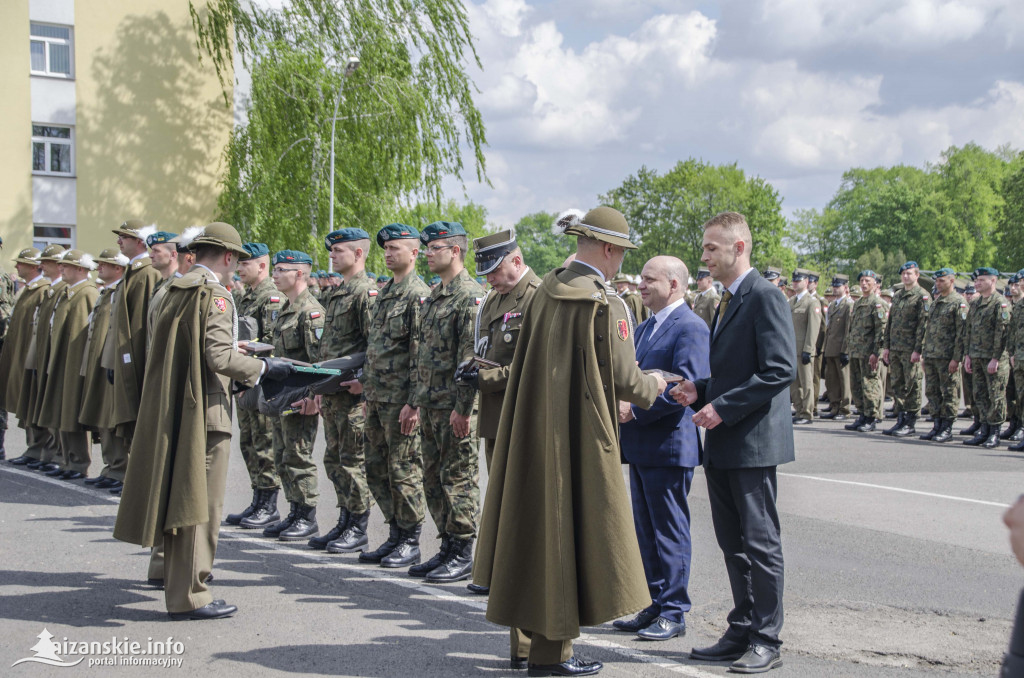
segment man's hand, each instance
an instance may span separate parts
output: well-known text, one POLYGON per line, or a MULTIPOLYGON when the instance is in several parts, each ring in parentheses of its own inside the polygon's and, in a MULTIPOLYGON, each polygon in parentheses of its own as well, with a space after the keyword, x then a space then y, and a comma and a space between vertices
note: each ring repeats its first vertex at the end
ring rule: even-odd
POLYGON ((262 358, 266 368, 264 375, 269 380, 280 381, 295 373, 295 366, 290 362, 280 358, 262 358))
POLYGON ((465 360, 458 365, 454 374, 454 379, 457 383, 469 386, 474 389, 478 389, 479 385, 478 368, 474 368, 472 360, 465 360))
POLYGON ((362 394, 363 390, 362 384, 357 380, 352 380, 348 381, 342 382, 339 385, 340 388, 347 388, 349 393, 353 395, 358 395, 362 394))
POLYGON ((419 415, 418 408, 414 408, 407 404, 405 404, 400 412, 399 419, 400 427, 402 435, 411 435, 419 421, 419 415))
POLYGON ((619 401, 619 411, 618 418, 620 423, 626 423, 634 419, 630 402, 619 401))
POLYGON ((890 364, 890 349, 883 349, 881 356, 882 362, 886 365, 890 364))
POLYGON ((685 379, 670 390, 668 394, 671 397, 679 404, 684 406, 688 406, 695 402, 697 398, 697 393, 695 385, 690 381, 685 379))
POLYGON ((850 357, 848 353, 841 353, 839 357, 840 357, 840 362, 842 367, 848 366, 850 362, 850 357))
POLYGON ((971 358, 968 354, 964 359, 964 369, 967 374, 973 374, 973 370, 971 362, 971 358))
POLYGON ((921 362, 922 357, 920 353, 916 351, 914 351, 911 355, 911 363, 917 363, 921 362))
POLYGON ((950 374, 954 374, 959 369, 960 363, 954 359, 949 362, 948 371, 950 374))
POLYGON ((452 427, 454 435, 458 438, 464 438, 468 436, 470 432, 470 415, 459 415, 454 409, 450 416, 450 424, 452 427))
POLYGON ((807 365, 811 363, 812 358, 810 352, 803 352, 801 355, 801 361, 803 365, 807 365))
POLYGON ((869 362, 869 369, 873 372, 877 371, 879 359, 877 355, 873 354, 869 356, 868 362, 869 362))
POLYGON ((1012 551, 1022 565, 1024 565, 1024 495, 1021 495, 1013 505, 1004 513, 1003 518, 1004 522, 1010 530, 1010 542, 1012 551))
POLYGON ((714 428, 722 422, 722 420, 711 403, 708 403, 692 417, 693 422, 697 425, 709 430, 714 428))
POLYGON ((297 410, 299 414, 307 416, 319 414, 320 412, 318 405, 313 399, 308 397, 301 400, 291 403, 291 407, 297 410))
POLYGON ((989 362, 987 366, 987 372, 991 375, 995 375, 998 369, 999 363, 998 359, 993 358, 989 362))
POLYGON ((323 411, 322 410, 323 395, 317 394, 312 397, 315 405, 319 411, 323 411))
POLYGON ((656 378, 657 384, 657 393, 661 394, 664 392, 668 385, 664 378, 657 374, 652 374, 656 378))

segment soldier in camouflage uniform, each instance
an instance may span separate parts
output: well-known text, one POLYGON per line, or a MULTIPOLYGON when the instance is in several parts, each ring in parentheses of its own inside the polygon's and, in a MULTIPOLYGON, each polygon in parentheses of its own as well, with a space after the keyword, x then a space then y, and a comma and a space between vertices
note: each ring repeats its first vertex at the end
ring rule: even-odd
MULTIPOLYGON (((1019 421, 1024 422, 1024 306, 1018 299, 1013 307, 1009 332, 1007 350, 1009 354, 1016 394, 1019 421)), ((1024 451, 1024 435, 1020 440, 1016 440, 1008 449, 1012 451, 1024 451)), ((1016 273, 1018 289, 1024 289, 1024 268, 1016 273)))
POLYGON ((990 449, 999 445, 999 430, 1006 417, 1005 391, 1010 367, 1007 352, 1007 338, 1011 314, 1009 301, 994 290, 998 272, 995 268, 982 267, 975 270, 975 285, 981 297, 969 311, 964 345, 966 353, 965 361, 967 370, 972 376, 975 402, 981 425, 975 437, 962 443, 966 445, 981 445, 990 449))
MULTIPOLYGON (((14 304, 15 288, 14 280, 6 271, 0 270, 0 351, 2 351, 3 344, 6 336, 14 304)), ((5 439, 8 426, 8 415, 6 410, 0 410, 0 460, 5 459, 5 439)), ((2 250, 3 241, 0 237, 0 250, 2 250)))
POLYGON ((844 428, 863 432, 873 431, 881 410, 882 395, 879 366, 879 357, 882 350, 887 313, 884 304, 877 294, 877 282, 873 271, 867 270, 858 274, 858 280, 863 296, 854 304, 848 329, 841 353, 849 356, 851 383, 854 401, 858 404, 860 418, 844 428))
MULTIPOLYGON (((1007 388, 1007 402, 1009 423, 1006 429, 999 436, 1001 440, 1007 440, 1014 443, 1024 441, 1024 401, 1018 395, 1024 385, 1020 383, 1016 370, 1011 366, 1007 388)), ((1007 291, 1011 305, 1011 325, 1014 316, 1021 313, 1020 303, 1024 297, 1024 283, 1019 272, 1010 276, 1007 285, 1007 291)), ((1013 353, 1012 349, 1008 345, 1008 351, 1012 358, 1013 353)))
MULTIPOLYGON (((378 563, 383 567, 402 567, 420 563, 419 535, 425 512, 422 459, 417 446, 417 419, 408 417, 412 371, 420 337, 420 308, 432 291, 414 272, 420 233, 414 228, 401 224, 389 224, 376 234, 377 244, 385 250, 385 263, 394 276, 380 290, 373 308, 364 368, 361 381, 367 404, 364 451, 368 486, 390 528, 388 539, 374 551, 360 553, 360 562, 378 563)), ((388 278, 381 275, 377 282, 388 278)))
POLYGON ((484 292, 463 267, 468 238, 461 224, 450 222, 435 222, 424 229, 420 239, 426 248, 428 267, 442 277, 442 284, 433 290, 423 307, 421 325, 422 337, 417 351, 409 405, 417 409, 422 422, 421 434, 426 502, 442 540, 440 552, 427 562, 409 569, 412 576, 425 576, 430 582, 456 582, 471 575, 473 541, 476 536, 480 505, 477 436, 472 416, 475 390, 454 380, 457 365, 473 356, 474 318, 484 292))
MULTIPOLYGON (((334 553, 361 551, 367 544, 367 526, 372 500, 366 478, 363 435, 364 417, 361 390, 356 382, 355 389, 317 397, 317 403, 323 418, 326 442, 324 466, 336 492, 339 510, 338 522, 327 534, 311 539, 308 546, 334 553)), ((327 234, 325 241, 334 271, 342 275, 343 285, 328 288, 329 296, 325 296, 327 316, 323 337, 320 344, 320 361, 366 351, 373 303, 379 292, 365 273, 365 263, 369 248, 369 235, 364 229, 346 228, 327 234)))
POLYGON ((928 401, 934 410, 934 425, 930 432, 919 437, 923 440, 945 442, 951 439, 960 398, 960 362, 964 352, 965 327, 968 314, 968 303, 955 289, 955 272, 949 268, 942 268, 933 273, 938 294, 934 299, 929 310, 922 352, 928 401))
MULTIPOLYGON (((317 484, 318 471, 313 456, 313 448, 319 422, 315 405, 307 399, 298 406, 273 419, 273 439, 276 468, 290 506, 290 513, 283 519, 264 528, 263 535, 285 541, 303 540, 318 534, 319 528, 316 520, 317 484)), ((325 321, 325 310, 309 291, 307 284, 313 260, 307 253, 283 249, 273 256, 273 279, 275 285, 287 298, 281 309, 273 331, 274 356, 312 363, 317 360, 325 321)))
POLYGON ((916 433, 915 427, 921 408, 921 383, 923 375, 921 356, 931 297, 918 283, 920 272, 916 262, 908 261, 899 268, 904 287, 895 294, 887 323, 882 359, 890 367, 894 401, 894 411, 897 416, 896 424, 883 433, 896 437, 905 437, 916 433))
MULTIPOLYGON (((236 524, 246 529, 262 529, 279 520, 280 516, 277 510, 278 493, 281 483, 275 463, 272 418, 255 410, 238 407, 239 445, 254 494, 251 504, 240 513, 227 515, 227 524, 236 524)), ((268 245, 261 243, 246 243, 243 247, 251 256, 239 263, 238 272, 246 291, 237 302, 236 308, 238 315, 253 318, 256 324, 255 342, 273 344, 273 329, 283 305, 283 298, 270 277, 270 258, 268 245)))

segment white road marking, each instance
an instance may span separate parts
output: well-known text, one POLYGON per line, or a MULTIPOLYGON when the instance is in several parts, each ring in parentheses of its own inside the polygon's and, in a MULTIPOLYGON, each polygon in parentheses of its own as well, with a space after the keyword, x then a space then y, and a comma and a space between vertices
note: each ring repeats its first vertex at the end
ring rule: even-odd
POLYGON ((1009 508, 1010 504, 975 499, 909 489, 854 481, 834 479, 815 476, 779 472, 777 475, 782 476, 857 486, 875 489, 879 489, 923 496, 1004 508, 1009 508))

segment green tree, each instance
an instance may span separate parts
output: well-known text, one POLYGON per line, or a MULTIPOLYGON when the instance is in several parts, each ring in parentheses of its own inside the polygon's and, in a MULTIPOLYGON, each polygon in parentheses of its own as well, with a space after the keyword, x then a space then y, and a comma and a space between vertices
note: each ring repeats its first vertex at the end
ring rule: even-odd
POLYGON ((573 238, 562 235, 556 235, 551 229, 558 215, 545 212, 537 212, 523 217, 514 226, 517 243, 522 251, 525 263, 532 268, 537 275, 542 277, 549 271, 559 267, 571 253, 575 251, 575 242, 573 238))
POLYGON ((883 288, 891 287, 900 281, 899 268, 907 261, 906 256, 902 250, 884 252, 880 247, 875 246, 859 256, 852 266, 845 271, 850 277, 851 285, 855 285, 857 281, 857 274, 863 270, 871 270, 881 275, 883 288))
POLYGON ((1000 227, 999 270, 1014 271, 1024 267, 1024 153, 1018 155, 1008 169, 1002 184, 1001 195, 1004 201, 1004 209, 1001 216, 1000 227))

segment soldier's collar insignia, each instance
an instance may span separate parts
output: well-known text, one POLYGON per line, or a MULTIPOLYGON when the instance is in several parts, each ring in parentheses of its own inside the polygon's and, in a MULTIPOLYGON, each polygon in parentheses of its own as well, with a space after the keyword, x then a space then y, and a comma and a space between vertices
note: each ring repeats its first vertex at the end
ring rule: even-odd
POLYGON ((427 296, 420 296, 419 299, 420 303, 422 304, 426 302, 428 298, 427 296))
POLYGON ((603 296, 601 292, 595 292, 595 293, 591 295, 593 299, 599 300, 603 300, 603 296))

